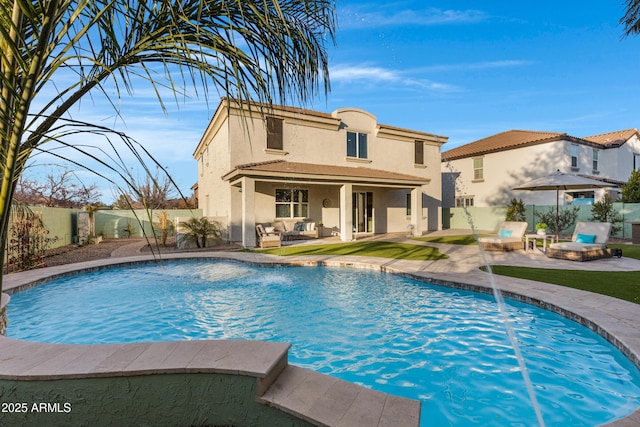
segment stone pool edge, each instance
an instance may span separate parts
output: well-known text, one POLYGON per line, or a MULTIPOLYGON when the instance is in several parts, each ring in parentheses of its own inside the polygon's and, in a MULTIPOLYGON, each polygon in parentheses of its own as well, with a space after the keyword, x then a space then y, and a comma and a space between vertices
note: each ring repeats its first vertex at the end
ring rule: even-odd
MULTIPOLYGON (((109 259, 52 267, 4 276, 4 289, 8 294, 55 279, 84 272, 157 261, 218 259, 233 260, 260 265, 301 266, 321 265, 373 269, 402 275, 424 281, 430 281, 438 285, 486 293, 492 293, 489 275, 479 270, 465 273, 439 273, 429 271, 421 261, 392 260, 372 257, 326 256, 306 256, 284 257, 254 253, 238 252, 200 252, 164 255, 157 257, 146 255, 115 259, 109 259)), ((638 305, 606 296, 539 282, 495 276, 492 278, 505 297, 531 304, 558 313, 591 329, 602 336, 619 349, 636 365, 640 367, 640 330, 637 317, 638 305)), ((328 394, 349 396, 347 401, 353 403, 360 387, 300 368, 288 365, 285 360, 285 365, 274 379, 273 386, 256 397, 257 401, 277 408, 315 425, 341 425, 339 416, 326 417, 325 413, 338 409, 346 417, 344 397, 332 402, 327 399, 328 394), (310 397, 309 393, 318 388, 323 395, 310 397), (319 381, 313 388, 309 386, 319 381)), ((358 403, 353 406, 351 415, 360 414, 343 425, 371 425, 371 416, 378 416, 379 423, 391 422, 394 417, 409 413, 408 422, 419 424, 419 401, 417 419, 412 401, 374 392, 371 396, 364 396, 362 402, 369 402, 373 407, 360 408, 358 403), (359 416, 366 420, 359 424, 353 423, 359 416)), ((608 427, 640 426, 640 408, 627 417, 608 423, 608 427)), ((0 353, 0 379, 5 379, 4 358, 0 353)), ((8 342, 15 341, 2 336, 0 344, 4 354, 8 342)), ((167 373, 160 365, 153 373, 167 373)), ((81 347, 100 347, 96 346, 76 346, 81 347)))

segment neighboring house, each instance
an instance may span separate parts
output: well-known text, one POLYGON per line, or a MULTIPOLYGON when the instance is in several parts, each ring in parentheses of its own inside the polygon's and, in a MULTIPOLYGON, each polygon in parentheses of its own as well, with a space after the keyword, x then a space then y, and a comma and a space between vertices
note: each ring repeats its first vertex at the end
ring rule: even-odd
POLYGON ((441 191, 440 157, 442 144, 448 141, 446 137, 381 124, 368 112, 353 108, 338 109, 331 114, 289 107, 252 104, 250 112, 247 106, 222 99, 193 156, 198 162, 198 200, 204 216, 228 218, 231 240, 241 242, 245 246, 255 246, 255 224, 285 219, 322 222, 326 234, 339 235, 343 241, 349 241, 359 234, 365 234, 412 231, 417 236, 425 230, 437 230, 440 225, 441 191))
POLYGON ((636 128, 580 138, 561 133, 514 130, 501 133, 452 149, 442 153, 443 191, 443 207, 486 206, 507 206, 512 198, 522 199, 526 204, 541 205, 554 205, 556 196, 554 191, 515 191, 511 189, 529 181, 552 173, 557 170, 615 184, 617 188, 576 190, 561 192, 560 204, 590 204, 608 192, 614 200, 618 198, 620 186, 626 183, 633 170, 640 168, 640 134, 636 128))

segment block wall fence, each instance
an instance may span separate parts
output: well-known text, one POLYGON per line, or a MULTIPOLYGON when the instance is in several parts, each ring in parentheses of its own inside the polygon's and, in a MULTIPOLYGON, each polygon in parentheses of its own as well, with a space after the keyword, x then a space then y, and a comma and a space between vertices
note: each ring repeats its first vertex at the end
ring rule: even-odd
MULTIPOLYGON (((492 231, 497 230, 506 217, 507 207, 469 207, 465 208, 443 208, 443 229, 454 229, 471 230, 492 231)), ((612 236, 619 238, 630 239, 632 226, 631 222, 640 222, 640 203, 613 203, 614 208, 622 219, 622 229, 612 236)), ((555 211, 555 206, 541 205, 527 205, 525 214, 528 225, 528 231, 534 231, 537 221, 536 214, 551 210, 555 211)), ((591 215, 591 205, 581 205, 579 209, 577 221, 590 221, 591 215)), ((574 231, 573 227, 563 230, 563 234, 570 234, 574 231)), ((571 206, 565 205, 559 209, 571 208, 571 206)))

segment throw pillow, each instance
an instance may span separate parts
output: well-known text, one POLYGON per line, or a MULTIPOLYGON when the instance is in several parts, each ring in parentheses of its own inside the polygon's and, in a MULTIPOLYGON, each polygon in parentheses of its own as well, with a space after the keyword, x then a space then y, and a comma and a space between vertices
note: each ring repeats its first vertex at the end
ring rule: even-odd
POLYGON ((511 237, 512 233, 512 230, 500 230, 499 235, 499 237, 503 238, 507 238, 511 237))
POLYGON ((580 234, 581 233, 577 234, 576 243, 588 243, 592 244, 595 243, 596 235, 592 235, 580 234))

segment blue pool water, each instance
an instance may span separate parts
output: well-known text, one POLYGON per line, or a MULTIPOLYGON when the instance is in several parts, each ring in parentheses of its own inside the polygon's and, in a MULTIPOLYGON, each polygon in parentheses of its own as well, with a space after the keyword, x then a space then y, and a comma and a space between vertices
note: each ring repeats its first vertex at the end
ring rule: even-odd
MULTIPOLYGON (((257 339, 292 343, 289 362, 384 392, 422 400, 422 424, 435 426, 496 425, 531 426, 537 422, 500 314, 491 296, 439 287, 388 274, 370 271, 321 267, 266 268, 225 261, 191 261, 113 269, 66 278, 13 295, 8 307, 9 337, 42 342, 91 344, 206 339, 257 339)), ((546 425, 594 426, 627 415, 640 406, 640 373, 637 367, 597 334, 558 315, 529 305, 508 301, 508 313, 524 354, 546 425)))

